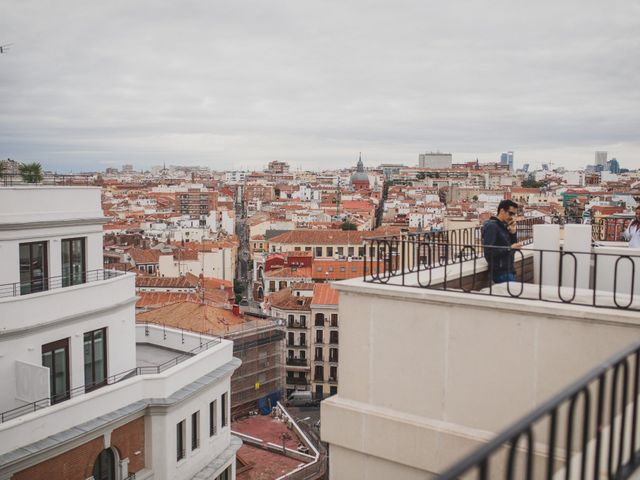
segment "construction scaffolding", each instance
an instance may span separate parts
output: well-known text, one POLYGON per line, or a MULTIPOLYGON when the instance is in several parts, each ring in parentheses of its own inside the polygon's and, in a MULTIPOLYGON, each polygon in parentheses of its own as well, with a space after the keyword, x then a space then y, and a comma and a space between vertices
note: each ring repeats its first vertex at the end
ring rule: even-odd
POLYGON ((231 378, 231 410, 232 418, 240 417, 258 409, 258 402, 267 396, 273 405, 282 393, 284 376, 283 360, 284 356, 283 349, 285 336, 284 327, 269 319, 258 319, 245 322, 239 325, 229 326, 229 331, 224 333, 223 338, 234 341, 233 351, 235 356, 241 360, 242 364, 234 373, 231 378))

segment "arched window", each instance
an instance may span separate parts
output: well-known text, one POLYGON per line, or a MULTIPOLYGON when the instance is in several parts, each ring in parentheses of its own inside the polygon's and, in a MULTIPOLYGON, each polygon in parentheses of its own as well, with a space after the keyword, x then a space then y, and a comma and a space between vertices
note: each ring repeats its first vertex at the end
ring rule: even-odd
POLYGON ((110 449, 104 449, 96 459, 93 470, 93 478, 96 480, 115 480, 115 457, 113 451, 110 449))

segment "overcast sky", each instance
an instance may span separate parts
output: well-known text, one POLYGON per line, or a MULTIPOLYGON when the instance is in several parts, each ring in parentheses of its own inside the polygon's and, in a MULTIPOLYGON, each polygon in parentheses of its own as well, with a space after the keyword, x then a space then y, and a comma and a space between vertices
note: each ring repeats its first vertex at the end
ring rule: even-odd
POLYGON ((414 166, 421 151, 452 151, 455 161, 496 161, 501 151, 515 150, 516 164, 549 162, 571 168, 593 163, 595 150, 606 150, 626 167, 640 168, 640 1, 425 1, 214 1, 66 1, 3 0, 0 17, 0 44, 14 44, 0 58, 0 157, 41 162, 45 168, 61 171, 98 170, 131 162, 139 168, 162 164, 206 165, 216 169, 261 168, 272 159, 286 160, 295 168, 319 169, 354 165, 361 150, 366 167, 395 161, 414 166))

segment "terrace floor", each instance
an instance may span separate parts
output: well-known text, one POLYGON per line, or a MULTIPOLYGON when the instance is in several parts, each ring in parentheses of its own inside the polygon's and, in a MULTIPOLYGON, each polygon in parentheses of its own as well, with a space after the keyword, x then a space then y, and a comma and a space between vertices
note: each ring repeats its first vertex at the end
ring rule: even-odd
POLYGON ((158 366, 179 356, 185 354, 182 352, 148 343, 136 343, 136 366, 139 367, 158 366))

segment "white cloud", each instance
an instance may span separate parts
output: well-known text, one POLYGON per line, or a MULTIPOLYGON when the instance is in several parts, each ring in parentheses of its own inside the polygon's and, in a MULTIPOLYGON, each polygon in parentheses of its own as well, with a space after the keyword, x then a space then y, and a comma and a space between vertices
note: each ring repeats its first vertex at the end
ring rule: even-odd
POLYGON ((552 160, 573 168, 593 161, 593 150, 606 149, 627 167, 640 168, 640 91, 640 4, 632 2, 395 1, 304 2, 294 1, 181 1, 45 2, 14 0, 5 7, 0 21, 1 43, 14 43, 9 53, 0 56, 0 157, 40 161, 48 168, 92 169, 108 162, 126 161, 145 166, 166 162, 204 164, 217 168, 259 167, 276 157, 310 169, 351 164, 359 150, 370 165, 383 161, 415 163, 419 152, 434 149, 452 151, 457 160, 495 160, 501 150, 515 150, 518 163, 552 160))

